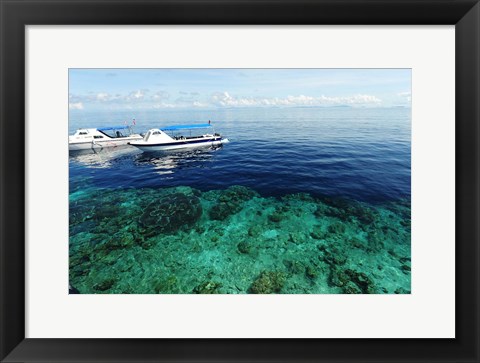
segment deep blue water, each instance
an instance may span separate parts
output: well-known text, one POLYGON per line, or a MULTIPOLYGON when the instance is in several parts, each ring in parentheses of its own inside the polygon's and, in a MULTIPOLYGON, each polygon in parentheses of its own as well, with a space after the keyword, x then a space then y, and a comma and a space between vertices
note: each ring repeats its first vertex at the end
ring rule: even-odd
POLYGON ((205 123, 210 119, 216 130, 232 141, 221 149, 178 153, 150 155, 129 147, 104 151, 94 155, 70 155, 70 186, 72 192, 87 185, 97 188, 133 188, 150 187, 154 188, 187 185, 201 190, 222 189, 232 185, 244 185, 254 189, 264 196, 278 196, 298 192, 305 192, 318 196, 345 197, 374 203, 411 197, 411 110, 406 108, 268 108, 189 111, 104 112, 70 111, 69 130, 72 134, 78 127, 97 127, 123 124, 125 120, 137 119, 136 132, 145 132, 150 128, 176 124, 205 123))

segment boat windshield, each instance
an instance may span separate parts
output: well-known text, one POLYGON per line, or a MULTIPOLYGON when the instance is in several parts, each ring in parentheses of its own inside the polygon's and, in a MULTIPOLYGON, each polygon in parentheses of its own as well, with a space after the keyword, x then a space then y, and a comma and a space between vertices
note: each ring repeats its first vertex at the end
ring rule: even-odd
POLYGON ((168 126, 161 129, 168 134, 173 138, 177 140, 180 139, 188 139, 199 138, 210 134, 211 130, 214 127, 210 124, 194 124, 190 125, 182 125, 168 126))
POLYGON ((98 128, 97 130, 102 133, 112 138, 119 138, 128 136, 133 133, 130 126, 120 126, 118 127, 112 127, 98 128))

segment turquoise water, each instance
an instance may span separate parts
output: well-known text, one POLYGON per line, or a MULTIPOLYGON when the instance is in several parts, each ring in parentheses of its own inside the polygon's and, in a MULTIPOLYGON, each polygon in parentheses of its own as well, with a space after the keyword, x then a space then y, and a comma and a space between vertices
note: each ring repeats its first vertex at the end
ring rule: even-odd
POLYGON ((221 149, 149 155, 128 147, 70 156, 70 284, 82 293, 409 293, 411 284, 410 207, 410 110, 402 108, 380 109, 342 108, 233 109, 229 110, 149 112, 135 114, 70 112, 70 132, 79 127, 96 127, 123 123, 125 119, 137 118, 137 132, 169 124, 212 121, 217 130, 232 140, 221 149))

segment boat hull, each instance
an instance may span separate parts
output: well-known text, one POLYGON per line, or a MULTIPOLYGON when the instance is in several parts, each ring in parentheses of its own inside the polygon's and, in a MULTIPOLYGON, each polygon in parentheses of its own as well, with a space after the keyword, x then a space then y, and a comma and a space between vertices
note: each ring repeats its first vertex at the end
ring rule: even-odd
POLYGON ((128 145, 130 142, 135 141, 141 140, 143 138, 140 136, 138 137, 127 137, 120 139, 112 139, 102 140, 96 141, 74 142, 69 143, 69 151, 92 150, 96 150, 105 148, 116 147, 124 145, 128 145))
POLYGON ((191 141, 193 142, 185 141, 176 142, 157 144, 147 144, 139 142, 132 142, 129 144, 145 152, 173 151, 185 150, 199 148, 217 147, 229 142, 229 140, 224 138, 215 138, 213 139, 191 141))

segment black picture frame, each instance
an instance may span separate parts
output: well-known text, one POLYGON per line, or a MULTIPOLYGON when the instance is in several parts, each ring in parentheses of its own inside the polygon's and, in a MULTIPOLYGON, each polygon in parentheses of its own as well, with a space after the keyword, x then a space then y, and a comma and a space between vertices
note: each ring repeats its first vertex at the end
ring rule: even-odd
POLYGON ((1 25, 0 152, 0 239, 1 253, 0 330, 0 359, 5 362, 134 362, 138 361, 181 362, 272 362, 276 361, 297 362, 311 361, 340 362, 479 362, 479 169, 480 6, 477 0, 361 0, 298 0, 261 1, 245 0, 202 0, 194 1, 124 0, 43 0, 0 0, 1 25), (426 24, 455 24, 456 58, 456 263, 456 339, 450 339, 136 339, 25 339, 25 139, 25 25, 126 24, 357 24, 426 24))

